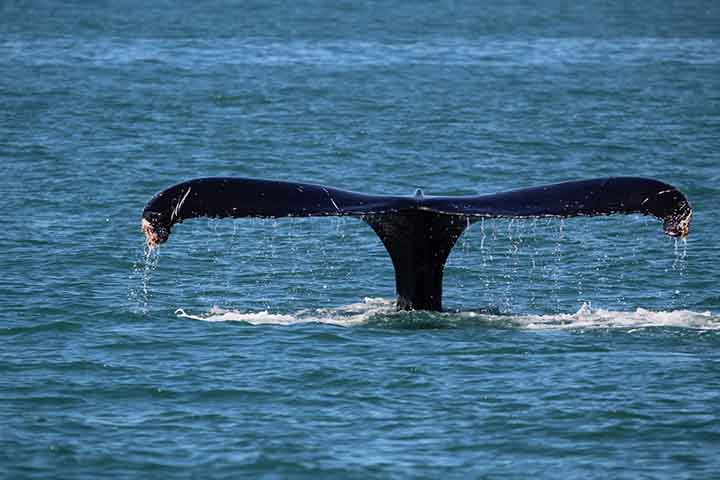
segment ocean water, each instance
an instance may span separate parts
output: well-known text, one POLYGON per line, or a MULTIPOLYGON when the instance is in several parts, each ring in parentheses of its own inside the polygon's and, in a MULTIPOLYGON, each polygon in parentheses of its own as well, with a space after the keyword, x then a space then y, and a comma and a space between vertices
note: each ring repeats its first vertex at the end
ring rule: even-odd
POLYGON ((56 2, 3 0, 0 4, 0 188, 4 205, 0 241, 0 477, 5 478, 575 478, 716 478, 720 469, 720 225, 720 4, 712 1, 660 2, 466 1, 164 2, 56 2), (695 209, 688 241, 668 239, 655 219, 637 216, 551 220, 490 220, 472 225, 458 242, 445 270, 444 313, 394 312, 394 276, 389 258, 371 228, 356 219, 192 220, 176 227, 170 240, 153 253, 146 250, 139 224, 142 208, 155 192, 184 179, 217 174, 313 182, 370 193, 476 194, 597 176, 634 175, 660 179, 681 188, 695 209))

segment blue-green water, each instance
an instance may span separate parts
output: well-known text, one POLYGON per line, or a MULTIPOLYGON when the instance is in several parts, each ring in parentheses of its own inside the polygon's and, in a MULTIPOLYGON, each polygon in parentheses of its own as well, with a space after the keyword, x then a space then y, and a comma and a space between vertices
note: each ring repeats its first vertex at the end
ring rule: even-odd
POLYGON ((717 2, 505 2, 495 6, 463 1, 417 2, 22 2, 0 2, 0 161, 3 232, 0 236, 0 478, 170 478, 174 477, 385 478, 714 478, 720 470, 720 226, 720 7, 717 2), (473 225, 456 246, 445 273, 445 314, 393 312, 393 267, 379 240, 365 223, 349 219, 187 221, 156 254, 145 253, 139 223, 142 207, 156 191, 186 178, 225 175, 301 180, 374 193, 474 194, 587 177, 622 175, 649 176, 674 184, 688 195, 696 211, 687 244, 662 236, 660 222, 640 216, 526 221, 493 220, 473 225))

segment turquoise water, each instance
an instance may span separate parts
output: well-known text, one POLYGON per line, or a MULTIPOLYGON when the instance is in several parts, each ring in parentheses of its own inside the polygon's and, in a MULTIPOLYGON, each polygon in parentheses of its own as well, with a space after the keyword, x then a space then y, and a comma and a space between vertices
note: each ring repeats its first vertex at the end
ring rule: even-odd
POLYGON ((4 1, 0 5, 0 155, 4 231, 0 238, 0 478, 170 478, 174 477, 385 478, 714 478, 720 470, 720 255, 717 214, 720 203, 720 12, 717 2, 564 2, 550 0, 489 6, 467 2, 120 2, 108 4, 4 1), (154 193, 180 180, 217 174, 315 182, 370 193, 474 194, 596 176, 631 175, 658 178, 685 191, 695 210, 689 239, 677 242, 663 235, 660 222, 640 216, 526 221, 490 220, 472 225, 455 247, 445 272, 445 313, 393 312, 393 265, 370 227, 354 219, 192 220, 176 227, 170 241, 155 252, 145 251, 139 225, 142 208, 154 193))

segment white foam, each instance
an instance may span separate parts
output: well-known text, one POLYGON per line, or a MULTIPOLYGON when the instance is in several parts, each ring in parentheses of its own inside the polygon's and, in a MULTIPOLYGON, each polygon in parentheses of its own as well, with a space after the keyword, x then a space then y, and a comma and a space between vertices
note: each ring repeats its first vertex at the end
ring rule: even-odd
MULTIPOLYGON (((469 323, 497 324, 499 326, 538 330, 549 329, 640 329, 650 327, 671 327, 706 330, 720 330, 720 317, 708 311, 696 312, 688 310, 656 311, 639 308, 634 311, 616 311, 594 308, 584 303, 577 312, 568 314, 528 315, 503 315, 472 312, 456 312, 436 313, 422 312, 422 321, 426 325, 429 319, 439 326, 457 326, 469 323)), ((243 322, 255 325, 290 325, 304 323, 318 323, 349 327, 364 325, 377 320, 391 327, 395 323, 405 326, 412 323, 414 313, 404 312, 395 312, 394 301, 380 298, 366 298, 361 302, 340 307, 300 311, 288 314, 273 313, 266 311, 246 312, 213 307, 205 314, 193 315, 180 308, 175 312, 178 317, 207 322, 243 322)))
POLYGON ((212 307, 206 315, 194 315, 186 313, 181 307, 174 312, 178 317, 211 322, 224 322, 228 321, 243 322, 255 325, 289 325, 301 323, 322 323, 348 327, 365 324, 374 315, 394 312, 394 302, 389 300, 377 298, 365 298, 362 302, 348 305, 337 308, 331 308, 311 310, 302 310, 293 314, 279 314, 266 311, 252 312, 244 312, 236 310, 227 310, 217 306, 212 307))
POLYGON ((237 321, 246 322, 254 325, 267 324, 288 325, 297 323, 298 319, 294 315, 273 314, 266 311, 244 313, 231 310, 225 310, 219 307, 212 307, 206 316, 188 314, 182 309, 177 309, 175 312, 178 317, 209 322, 220 322, 237 321))
MULTIPOLYGON (((521 328, 534 329, 593 329, 604 328, 639 329, 651 327, 671 327, 708 330, 720 330, 720 317, 714 316, 709 311, 697 312, 688 310, 656 311, 639 308, 634 311, 616 311, 601 309, 594 309, 584 303, 578 311, 572 314, 530 315, 497 316, 492 317, 497 320, 504 319, 521 328)), ((472 316, 478 315, 471 312, 463 315, 472 316)), ((488 315, 483 317, 488 319, 488 315)))

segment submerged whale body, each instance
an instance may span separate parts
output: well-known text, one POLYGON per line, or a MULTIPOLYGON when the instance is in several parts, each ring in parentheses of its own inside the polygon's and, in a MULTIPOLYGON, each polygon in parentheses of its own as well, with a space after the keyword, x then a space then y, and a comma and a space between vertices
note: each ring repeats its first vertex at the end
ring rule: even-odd
POLYGON ((419 189, 413 196, 370 195, 311 184, 243 178, 195 178, 175 185, 156 194, 146 206, 142 214, 142 227, 151 248, 168 240, 172 226, 187 219, 199 217, 258 217, 263 218, 329 216, 355 216, 367 222, 380 238, 392 260, 396 276, 397 308, 404 310, 442 310, 442 281, 444 265, 454 244, 470 223, 485 218, 522 218, 591 216, 635 213, 654 216, 663 220, 664 233, 681 238, 687 235, 692 214, 691 206, 683 194, 673 186, 653 179, 626 177, 603 178, 568 182, 478 196, 425 196, 419 189))

